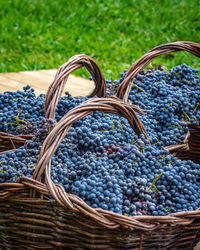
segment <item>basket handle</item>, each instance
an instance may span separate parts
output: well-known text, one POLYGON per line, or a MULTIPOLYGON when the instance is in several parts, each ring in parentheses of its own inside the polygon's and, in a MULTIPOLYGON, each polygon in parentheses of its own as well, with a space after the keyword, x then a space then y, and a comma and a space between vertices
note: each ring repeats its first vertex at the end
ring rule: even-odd
MULTIPOLYGON (((33 191, 31 195, 35 197, 35 182, 41 185, 43 182, 49 193, 58 203, 60 205, 75 212, 80 212, 85 214, 106 227, 111 228, 119 227, 120 223, 128 225, 132 227, 141 228, 141 226, 148 230, 152 230, 156 225, 151 225, 139 222, 134 219, 123 216, 120 217, 122 222, 117 223, 110 218, 108 211, 108 216, 104 214, 104 210, 92 208, 85 203, 82 199, 75 195, 66 193, 66 192, 62 186, 54 184, 51 178, 51 159, 53 155, 59 146, 62 141, 66 136, 71 126, 77 121, 96 111, 97 110, 117 114, 126 117, 134 130, 138 133, 144 133, 147 139, 148 137, 146 131, 141 121, 140 121, 131 105, 123 104, 121 100, 117 100, 116 96, 114 98, 110 97, 111 98, 94 98, 90 99, 78 106, 71 110, 66 114, 63 117, 57 124, 47 137, 44 142, 41 149, 39 157, 37 166, 34 172, 32 180, 24 177, 25 182, 34 182, 34 185, 31 184, 33 188, 33 191)), ((20 179, 23 180, 23 177, 20 179)))
POLYGON ((44 108, 45 110, 46 118, 50 118, 54 119, 55 118, 55 114, 56 108, 64 88, 64 86, 68 78, 70 73, 84 66, 86 67, 86 68, 92 76, 94 80, 95 84, 95 88, 91 94, 89 96, 91 97, 96 95, 99 97, 106 97, 106 83, 103 75, 98 65, 95 61, 95 60, 90 57, 86 55, 76 55, 72 57, 71 57, 66 63, 61 66, 60 67, 57 72, 54 80, 51 85, 50 85, 46 95, 44 108))
POLYGON ((128 97, 131 89, 131 84, 128 83, 133 82, 133 81, 136 75, 145 68, 145 66, 149 64, 153 59, 160 55, 173 52, 180 51, 186 51, 198 57, 200 57, 200 44, 192 42, 186 41, 180 41, 178 42, 170 43, 161 45, 154 48, 148 52, 143 56, 135 62, 129 70, 124 80, 123 81, 119 86, 117 90, 117 96, 122 99, 123 99, 124 103, 128 101, 128 97))
MULTIPOLYGON (((148 136, 143 124, 136 114, 134 108, 130 105, 123 104, 123 103, 115 98, 109 97, 111 98, 94 98, 90 99, 78 106, 71 110, 66 114, 63 117, 57 124, 47 137, 44 142, 42 147, 40 153, 37 166, 33 175, 33 179, 44 182, 45 181, 50 185, 51 181, 50 175, 51 163, 51 159, 53 155, 59 146, 59 145, 67 134, 71 126, 77 121, 87 116, 97 110, 100 111, 116 114, 123 116, 127 119, 134 130, 138 134, 143 133, 148 141, 148 136), (45 177, 46 181, 42 178, 45 177)), ((55 186, 50 186, 52 192, 55 198, 59 199, 55 194, 55 186)))

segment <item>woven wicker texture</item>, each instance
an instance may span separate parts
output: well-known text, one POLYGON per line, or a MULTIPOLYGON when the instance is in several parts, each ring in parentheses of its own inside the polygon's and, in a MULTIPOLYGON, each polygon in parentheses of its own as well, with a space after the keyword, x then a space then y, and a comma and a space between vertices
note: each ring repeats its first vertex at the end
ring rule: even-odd
POLYGON ((33 135, 14 135, 2 132, 0 132, 0 154, 6 153, 4 152, 6 151, 15 150, 17 148, 21 147, 27 141, 25 140, 29 140, 33 138, 33 135))
MULTIPOLYGON (((177 249, 192 249, 193 243, 199 230, 199 221, 197 220, 190 224, 189 223, 192 219, 188 219, 186 214, 181 216, 171 217, 173 224, 163 217, 154 219, 155 227, 149 226, 152 230, 137 229, 127 226, 117 226, 119 218, 112 214, 101 211, 102 215, 110 220, 114 221, 112 228, 106 227, 95 220, 83 212, 74 212, 59 205, 59 204, 48 199, 49 192, 46 185, 40 184, 33 181, 28 182, 22 179, 18 187, 13 186, 9 197, 4 199, 0 195, 0 229, 1 233, 0 248, 5 249, 7 245, 11 249, 121 249, 152 249, 156 250, 177 249), (42 199, 30 198, 29 193, 32 187, 36 190, 44 194, 42 199), (179 221, 184 221, 186 225, 179 225, 179 221), (187 217, 183 220, 181 217, 187 217)), ((142 224, 147 226, 150 218, 146 218, 147 223, 142 222, 145 218, 137 218, 143 223, 138 222, 138 227, 142 224)), ((127 217, 123 220, 123 224, 126 224, 127 217)), ((75 197, 73 204, 77 204, 75 197)), ((128 219, 136 222, 134 218, 128 219)), ((189 215, 190 218, 193 216, 189 215)))
POLYGON ((200 125, 193 125, 189 123, 188 124, 189 131, 187 134, 185 139, 182 144, 178 145, 171 146, 165 147, 176 156, 183 160, 191 160, 195 162, 200 164, 200 125))
POLYGON ((143 56, 135 62, 129 70, 125 78, 118 88, 117 92, 117 96, 122 99, 126 102, 128 101, 128 97, 132 86, 130 83, 133 82, 134 79, 137 74, 144 69, 146 65, 147 65, 155 58, 160 55, 162 55, 168 53, 179 51, 186 51, 198 57, 200 57, 200 44, 194 43, 195 42, 182 41, 178 41, 180 42, 170 43, 158 46, 154 48, 148 52, 143 56))

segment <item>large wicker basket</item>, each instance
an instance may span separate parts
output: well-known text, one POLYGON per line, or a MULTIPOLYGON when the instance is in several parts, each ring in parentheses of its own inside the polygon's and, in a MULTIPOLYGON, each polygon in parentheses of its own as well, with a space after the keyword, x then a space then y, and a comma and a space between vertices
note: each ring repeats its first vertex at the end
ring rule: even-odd
MULTIPOLYGON (((134 106, 126 103, 126 97, 124 103, 117 98, 112 97, 110 98, 97 98, 91 99, 67 113, 58 123, 45 140, 41 150, 37 166, 34 173, 33 178, 22 177, 15 183, 4 183, 0 184, 0 247, 14 249, 164 249, 192 249, 199 236, 200 222, 200 209, 176 213, 165 216, 138 216, 128 217, 97 208, 93 209, 77 196, 66 193, 62 186, 54 184, 51 179, 51 159, 57 148, 68 132, 73 123, 97 110, 117 114, 126 117, 134 130, 138 133, 143 133, 147 136, 146 132, 141 122, 137 117, 134 106)), ((179 50, 188 50, 198 56, 200 55, 200 45, 192 43, 181 42, 163 46, 163 53, 179 50)), ((157 48, 160 52, 157 54, 162 54, 162 45, 157 48)), ((155 49, 148 53, 153 54, 158 51, 155 49)), ((124 97, 120 93, 120 88, 117 95, 122 98, 124 97)), ((124 81, 121 86, 132 79, 130 79, 124 81)), ((178 150, 185 148, 178 145, 178 150)), ((54 111, 51 112, 51 117, 54 117, 54 111)), ((172 151, 177 151, 174 147, 172 151)), ((150 58, 146 61, 150 62, 150 58)))

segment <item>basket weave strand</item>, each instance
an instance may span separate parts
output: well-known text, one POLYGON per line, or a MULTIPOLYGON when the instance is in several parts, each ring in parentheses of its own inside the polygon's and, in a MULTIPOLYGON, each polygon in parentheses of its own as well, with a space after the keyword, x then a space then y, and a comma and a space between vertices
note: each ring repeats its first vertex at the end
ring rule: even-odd
POLYGON ((14 135, 3 132, 0 132, 0 155, 5 153, 6 152, 14 150, 19 147, 20 147, 25 144, 26 140, 32 139, 33 137, 33 135, 14 135))
POLYGON ((129 70, 125 78, 119 86, 117 90, 117 96, 122 99, 123 99, 124 102, 128 102, 128 98, 132 85, 129 83, 133 82, 133 81, 137 74, 141 71, 155 58, 160 55, 173 52, 180 51, 186 51, 198 57, 200 57, 200 44, 192 42, 184 41, 180 41, 178 42, 170 43, 161 45, 154 48, 148 52, 143 56, 135 62, 129 70))
POLYGON ((174 155, 183 160, 191 160, 199 164, 200 164, 200 125, 193 125, 189 123, 188 122, 188 126, 189 130, 182 144, 176 145, 167 146, 166 149, 173 153, 174 155))

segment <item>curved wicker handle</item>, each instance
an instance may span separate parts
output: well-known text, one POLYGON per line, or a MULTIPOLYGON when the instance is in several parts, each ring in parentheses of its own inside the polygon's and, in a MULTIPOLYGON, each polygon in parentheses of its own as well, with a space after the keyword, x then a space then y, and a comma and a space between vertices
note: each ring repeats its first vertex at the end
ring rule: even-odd
POLYGON ((50 119, 50 118, 54 119, 55 117, 55 111, 60 98, 64 88, 64 86, 68 78, 70 73, 81 67, 85 66, 92 76, 94 80, 96 86, 92 93, 90 95, 91 97, 96 95, 99 97, 105 97, 106 95, 106 83, 103 75, 99 67, 95 61, 95 60, 90 57, 86 55, 77 55, 72 57, 69 60, 59 68, 57 72, 54 80, 52 84, 50 85, 46 95, 45 102, 45 109, 46 117, 50 119))
MULTIPOLYGON (((118 228, 121 224, 126 226, 135 227, 139 229, 143 228, 143 230, 151 230, 158 225, 153 224, 149 224, 137 221, 135 219, 126 217, 124 216, 118 215, 118 223, 108 217, 113 213, 99 209, 94 209, 87 205, 82 199, 75 195, 66 193, 65 189, 60 185, 55 185, 51 179, 51 159, 53 155, 68 132, 73 123, 85 117, 93 112, 97 110, 117 114, 126 117, 133 128, 137 133, 144 133, 147 139, 148 137, 146 131, 142 123, 135 113, 134 108, 130 105, 125 105, 115 97, 111 98, 92 98, 71 110, 58 122, 56 126, 47 137, 44 142, 42 148, 40 152, 39 160, 32 179, 27 179, 25 176, 24 180, 29 182, 30 181, 35 182, 41 186, 43 182, 44 184, 50 194, 60 205, 71 210, 71 211, 83 213, 97 221, 108 228, 118 228)), ((35 187, 35 183, 33 186, 35 187)))
POLYGON ((131 68, 129 70, 127 74, 127 75, 123 81, 119 86, 117 90, 117 96, 122 99, 123 99, 124 103, 128 101, 128 97, 131 89, 131 85, 129 83, 133 81, 135 77, 140 71, 144 69, 146 65, 147 65, 155 58, 160 55, 173 52, 180 51, 186 51, 198 57, 200 57, 200 44, 199 44, 192 42, 184 41, 180 41, 178 42, 170 43, 161 45, 154 48, 148 52, 133 64, 131 68))
POLYGON ((136 114, 134 107, 131 105, 125 105, 115 97, 111 98, 92 98, 71 110, 59 121, 55 127, 50 133, 45 140, 42 147, 38 161, 38 163, 34 173, 33 178, 39 181, 42 181, 42 176, 44 173, 45 168, 46 170, 46 179, 50 184, 50 170, 51 158, 58 147, 67 134, 71 126, 77 121, 87 116, 93 112, 97 110, 101 111, 120 115, 126 117, 129 122, 136 133, 139 134, 143 133, 148 141, 148 136, 143 124, 136 114))

